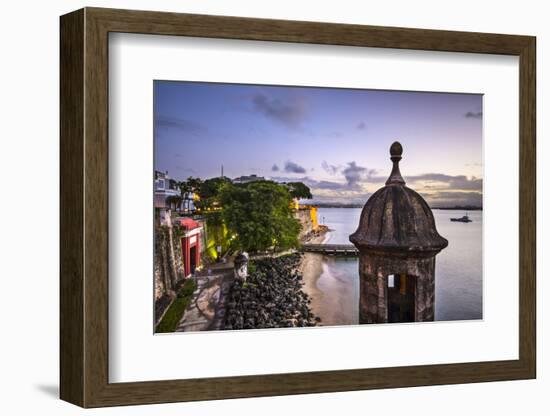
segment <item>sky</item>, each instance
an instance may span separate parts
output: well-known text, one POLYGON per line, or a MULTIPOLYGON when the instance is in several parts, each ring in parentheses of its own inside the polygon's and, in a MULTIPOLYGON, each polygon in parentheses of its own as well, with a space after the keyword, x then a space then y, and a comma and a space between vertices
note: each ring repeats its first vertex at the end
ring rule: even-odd
POLYGON ((183 180, 191 176, 205 179, 220 176, 223 164, 224 175, 230 178, 253 174, 281 182, 302 181, 312 189, 313 203, 363 204, 371 194, 384 185, 392 166, 389 156, 389 146, 397 139, 403 146, 403 158, 399 166, 408 186, 423 195, 432 207, 445 207, 471 205, 480 206, 482 199, 482 94, 466 94, 255 85, 170 81, 154 81, 154 126, 155 170, 167 171, 171 178, 183 180))

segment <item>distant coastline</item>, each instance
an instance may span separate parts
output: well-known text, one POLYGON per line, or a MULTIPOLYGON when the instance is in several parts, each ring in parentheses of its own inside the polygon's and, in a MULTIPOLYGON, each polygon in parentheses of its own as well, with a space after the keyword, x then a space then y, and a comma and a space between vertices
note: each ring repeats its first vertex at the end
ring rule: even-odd
POLYGON ((364 204, 355 204, 325 203, 313 203, 307 205, 313 206, 319 208, 362 208, 364 204))
POLYGON ((470 206, 455 206, 453 207, 431 207, 432 210, 453 210, 472 211, 482 211, 483 209, 482 207, 470 206))
MULTIPOLYGON (((363 208, 364 204, 350 204, 328 203, 314 203, 309 205, 318 208, 363 208)), ((443 206, 439 207, 440 206, 435 206, 430 209, 437 210, 451 210, 474 211, 481 211, 484 209, 479 206, 453 206, 447 207, 443 206)))

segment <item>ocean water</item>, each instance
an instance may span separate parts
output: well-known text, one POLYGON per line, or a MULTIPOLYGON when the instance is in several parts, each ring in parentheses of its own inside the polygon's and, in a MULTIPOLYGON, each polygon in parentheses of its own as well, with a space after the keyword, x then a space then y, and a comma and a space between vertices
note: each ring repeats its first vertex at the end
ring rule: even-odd
MULTIPOLYGON (((466 212, 451 210, 433 210, 438 232, 449 241, 449 246, 436 256, 435 297, 435 321, 482 319, 482 211, 468 211, 471 223, 450 222, 450 218, 463 216, 466 212)), ((350 297, 346 307, 352 323, 357 323, 359 294, 358 258, 352 258, 324 256, 323 272, 317 283, 318 288, 327 294, 337 286, 343 285, 350 297)), ((328 226, 332 231, 328 233, 325 243, 336 244, 350 244, 348 236, 357 229, 361 208, 318 208, 318 222, 328 226)))

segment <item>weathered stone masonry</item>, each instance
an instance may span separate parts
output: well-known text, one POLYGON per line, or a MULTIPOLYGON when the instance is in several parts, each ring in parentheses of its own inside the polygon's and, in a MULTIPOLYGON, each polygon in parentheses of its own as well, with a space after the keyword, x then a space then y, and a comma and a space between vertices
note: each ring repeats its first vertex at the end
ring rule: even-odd
POLYGON ((360 295, 359 318, 360 323, 373 323, 423 321, 433 321, 435 301, 435 259, 437 254, 448 245, 448 241, 437 232, 433 215, 426 201, 417 193, 406 186, 399 169, 402 152, 402 147, 398 142, 394 142, 390 149, 393 168, 385 186, 373 194, 364 206, 357 231, 350 236, 350 240, 359 250, 360 295))
POLYGON ((154 271, 155 293, 155 301, 164 295, 169 294, 176 288, 176 283, 184 277, 182 255, 178 242, 178 231, 174 232, 173 226, 162 226, 158 225, 155 230, 155 248, 154 271))
POLYGON ((166 295, 171 296, 177 285, 181 280, 191 275, 201 264, 201 258, 203 243, 202 231, 203 227, 199 222, 182 216, 182 218, 168 219, 164 225, 157 225, 155 231, 155 253, 154 270, 155 292, 155 301, 166 295))

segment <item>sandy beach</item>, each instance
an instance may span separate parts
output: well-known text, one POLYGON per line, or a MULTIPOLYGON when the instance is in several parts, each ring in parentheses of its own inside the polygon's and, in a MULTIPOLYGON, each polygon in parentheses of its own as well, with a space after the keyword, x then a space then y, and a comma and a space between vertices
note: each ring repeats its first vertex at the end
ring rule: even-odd
MULTIPOLYGON (((313 253, 305 253, 301 266, 301 270, 304 284, 303 290, 310 295, 312 301, 310 305, 313 313, 321 318, 320 326, 324 326, 357 324, 357 314, 352 312, 356 309, 354 306, 356 302, 353 293, 353 288, 331 271, 330 263, 336 260, 333 258, 327 258, 321 254, 313 253)), ((311 243, 322 244, 328 236, 325 234, 315 238, 311 243)))

